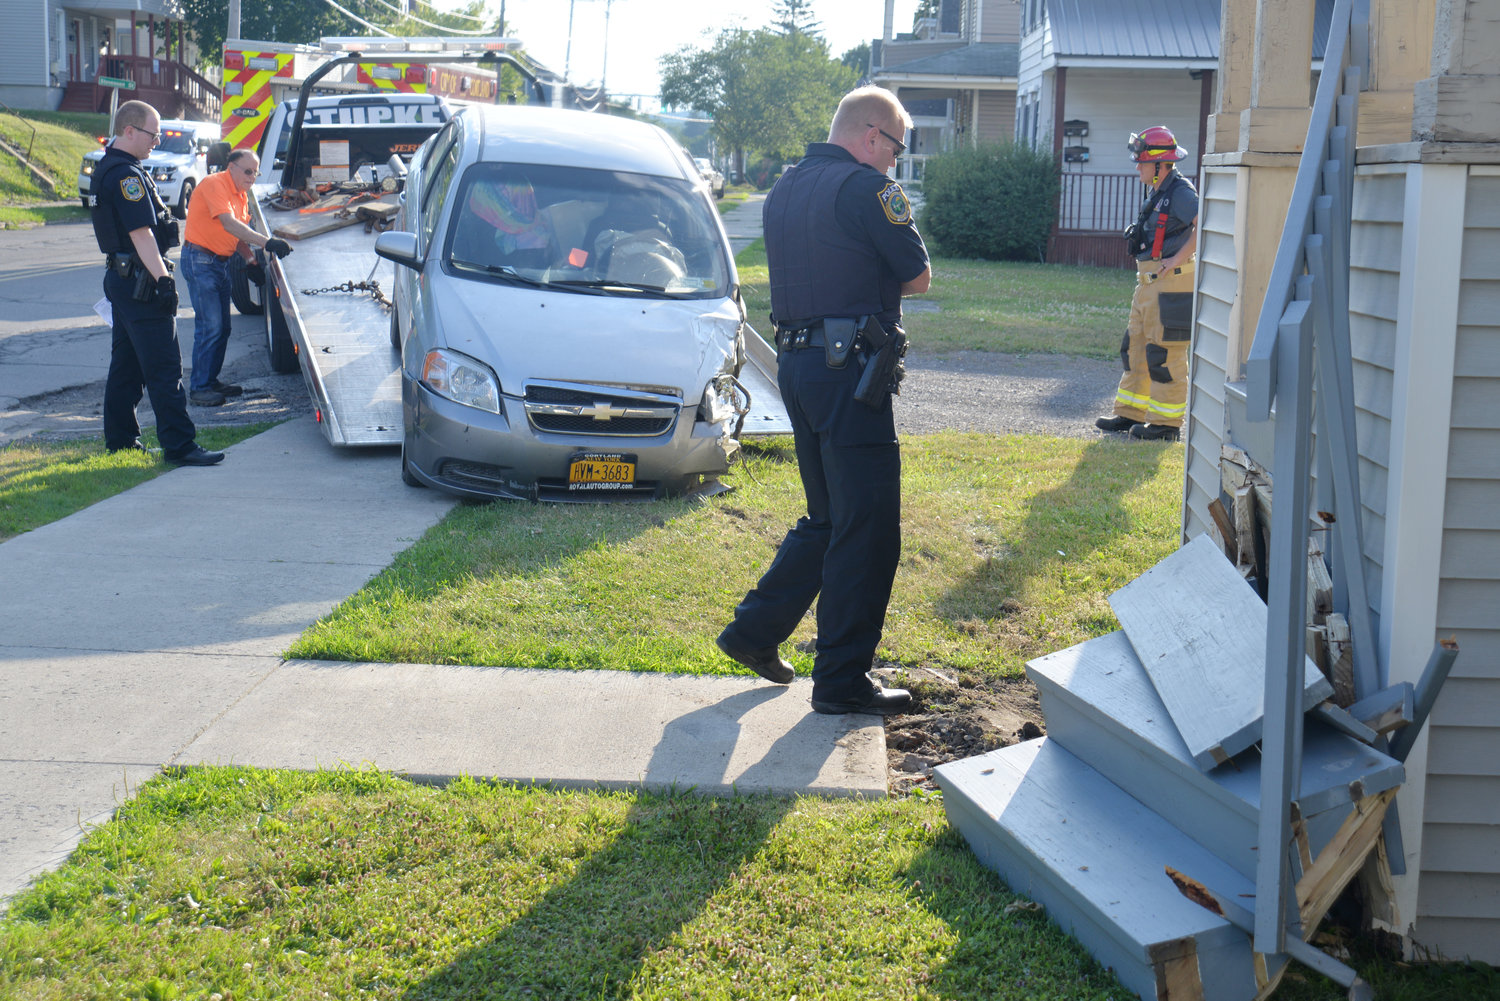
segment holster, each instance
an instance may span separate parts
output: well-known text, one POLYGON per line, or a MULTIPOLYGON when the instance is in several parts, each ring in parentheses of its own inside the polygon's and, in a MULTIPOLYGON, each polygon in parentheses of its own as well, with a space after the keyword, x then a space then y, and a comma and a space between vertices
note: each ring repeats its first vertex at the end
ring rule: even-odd
POLYGON ((855 345, 858 322, 855 318, 836 317, 823 319, 825 355, 827 367, 831 369, 840 369, 844 368, 855 345))
POLYGON ((131 293, 131 298, 138 302, 150 302, 154 298, 156 281, 143 265, 137 271, 131 293))
POLYGON ((905 374, 903 360, 907 347, 907 338, 899 324, 888 332, 876 317, 872 315, 860 319, 859 336, 869 355, 854 394, 855 400, 877 411, 883 408, 890 394, 899 394, 899 385, 905 374))
POLYGON ((130 279, 139 271, 143 271, 144 269, 133 254, 125 253, 111 253, 106 256, 106 265, 123 279, 130 279))

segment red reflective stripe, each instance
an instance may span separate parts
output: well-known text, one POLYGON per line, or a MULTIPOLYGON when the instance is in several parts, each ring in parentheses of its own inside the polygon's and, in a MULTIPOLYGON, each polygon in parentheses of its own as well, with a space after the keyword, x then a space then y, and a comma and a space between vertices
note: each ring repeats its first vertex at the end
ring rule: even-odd
POLYGON ((1156 230, 1152 246, 1152 260, 1161 260, 1166 224, 1168 217, 1167 212, 1159 212, 1158 216, 1156 230))

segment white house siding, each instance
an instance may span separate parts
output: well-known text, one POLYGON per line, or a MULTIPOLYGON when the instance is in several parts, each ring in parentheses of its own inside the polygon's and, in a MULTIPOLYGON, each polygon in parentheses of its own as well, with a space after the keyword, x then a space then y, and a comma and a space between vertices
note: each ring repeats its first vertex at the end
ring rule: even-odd
POLYGON ((48 85, 48 47, 45 43, 50 37, 53 14, 48 4, 39 4, 32 0, 0 0, 0 19, 6 26, 6 31, 0 34, 0 94, 22 92, 10 88, 40 88, 48 85))
POLYGON ((1455 637, 1461 652, 1429 723, 1426 793, 1423 814, 1422 861, 1415 939, 1455 958, 1466 956, 1500 963, 1500 775, 1495 774, 1500 755, 1500 532, 1500 340, 1500 168, 1471 166, 1467 183, 1445 504, 1438 590, 1437 637, 1455 637))
MULTIPOLYGON (((1155 124, 1167 124, 1190 156, 1178 166, 1191 178, 1199 171, 1196 159, 1201 88, 1184 70, 1111 69, 1071 66, 1067 73, 1064 100, 1064 118, 1089 121, 1089 135, 1078 142, 1090 148, 1090 161, 1082 166, 1090 173, 1134 173, 1135 167, 1126 147, 1130 134, 1155 124)), ((1052 110, 1054 95, 1044 101, 1048 111, 1041 130, 1051 146, 1054 120, 1052 110)), ((1054 77, 1049 73, 1047 85, 1052 88, 1054 77)))
POLYGON ((1232 167, 1207 168, 1202 179, 1198 271, 1189 396, 1190 416, 1188 430, 1182 527, 1185 540, 1207 532, 1213 523, 1207 507, 1220 493, 1219 457, 1225 434, 1225 391, 1231 310, 1235 301, 1237 262, 1234 241, 1236 194, 1239 170, 1232 167))
POLYGON ((1350 252, 1350 329, 1356 430, 1367 594, 1380 595, 1382 584, 1394 369, 1407 167, 1399 165, 1363 167, 1356 173, 1350 252))

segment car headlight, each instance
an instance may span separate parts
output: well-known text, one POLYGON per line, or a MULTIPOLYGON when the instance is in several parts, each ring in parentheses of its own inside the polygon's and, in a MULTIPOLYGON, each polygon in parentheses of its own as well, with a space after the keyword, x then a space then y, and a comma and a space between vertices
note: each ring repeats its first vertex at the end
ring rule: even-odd
POLYGON ((81 172, 84 176, 90 176, 93 174, 95 165, 93 161, 84 161, 81 172))
POLYGON ((176 167, 156 167, 152 169, 152 176, 155 181, 162 182, 171 181, 175 176, 176 167))
POLYGON ((433 392, 457 403, 498 414, 502 412, 500 406, 498 380, 488 366, 456 351, 439 348, 428 352, 424 359, 420 383, 433 392))

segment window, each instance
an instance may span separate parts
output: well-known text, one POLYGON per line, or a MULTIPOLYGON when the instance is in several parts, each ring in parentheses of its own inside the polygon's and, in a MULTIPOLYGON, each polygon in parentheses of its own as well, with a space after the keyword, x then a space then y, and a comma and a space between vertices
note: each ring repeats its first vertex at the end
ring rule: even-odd
POLYGON ((713 298, 725 295, 730 274, 718 234, 716 215, 690 181, 604 170, 536 164, 484 163, 470 167, 452 197, 455 205, 445 250, 450 271, 477 280, 553 286, 557 291, 636 294, 642 285, 674 297, 713 298))
POLYGON ((421 194, 420 211, 419 242, 423 248, 429 246, 444 205, 445 197, 452 182, 460 150, 456 137, 456 129, 449 127, 435 139, 427 170, 429 174, 421 194))

